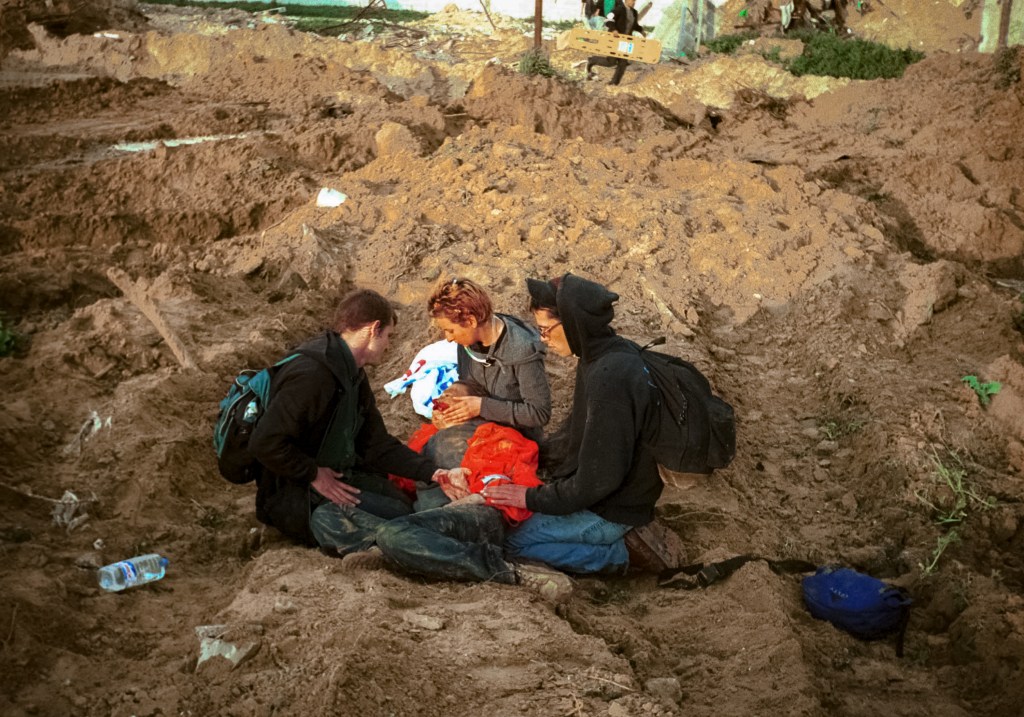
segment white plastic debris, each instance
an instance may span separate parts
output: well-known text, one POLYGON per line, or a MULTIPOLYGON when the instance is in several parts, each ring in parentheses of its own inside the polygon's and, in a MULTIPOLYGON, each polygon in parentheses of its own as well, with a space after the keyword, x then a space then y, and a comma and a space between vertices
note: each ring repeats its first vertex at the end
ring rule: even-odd
POLYGON ((348 196, 337 190, 325 187, 319 191, 316 200, 316 206, 321 207, 335 207, 339 206, 347 200, 348 196))
POLYGON ((88 520, 89 516, 82 508, 82 503, 73 491, 65 490, 60 500, 54 503, 52 514, 54 525, 65 528, 68 533, 81 526, 88 520), (81 509, 80 514, 74 514, 81 509))

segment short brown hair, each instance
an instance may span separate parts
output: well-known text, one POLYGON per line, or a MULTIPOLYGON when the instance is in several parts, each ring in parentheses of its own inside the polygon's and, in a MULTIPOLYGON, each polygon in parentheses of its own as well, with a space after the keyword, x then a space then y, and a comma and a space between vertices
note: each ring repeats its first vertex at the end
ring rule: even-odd
POLYGON ((484 289, 470 279, 453 278, 444 280, 437 285, 428 301, 428 313, 431 318, 444 318, 463 327, 468 324, 470 317, 474 317, 479 325, 491 319, 493 311, 491 299, 484 289))
POLYGON ((333 328, 339 332, 355 330, 379 320, 382 327, 397 324, 398 318, 397 313, 391 302, 377 292, 369 289, 356 289, 343 297, 335 310, 332 324, 333 328))

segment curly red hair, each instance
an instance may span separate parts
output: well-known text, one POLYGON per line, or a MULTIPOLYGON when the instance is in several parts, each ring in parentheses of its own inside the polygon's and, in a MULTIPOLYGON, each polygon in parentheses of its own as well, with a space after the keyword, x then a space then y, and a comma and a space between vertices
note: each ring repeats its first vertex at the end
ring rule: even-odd
POLYGON ((472 280, 460 278, 446 279, 437 285, 428 301, 428 313, 431 318, 443 318, 461 326, 467 326, 471 317, 476 319, 478 325, 489 321, 493 312, 492 302, 486 291, 472 280))

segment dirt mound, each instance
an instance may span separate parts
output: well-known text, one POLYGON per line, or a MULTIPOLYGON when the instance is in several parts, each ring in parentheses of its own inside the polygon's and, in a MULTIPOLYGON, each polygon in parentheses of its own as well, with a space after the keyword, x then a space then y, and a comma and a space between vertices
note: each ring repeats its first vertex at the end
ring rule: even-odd
POLYGON ((87 34, 110 29, 120 29, 137 31, 145 28, 147 23, 145 15, 139 11, 135 0, 89 0, 83 1, 59 0, 6 0, 0 11, 0 61, 9 51, 31 49, 34 45, 33 37, 28 28, 30 24, 40 25, 50 35, 61 37, 78 34, 87 34))
MULTIPOLYGON (((0 99, 0 326, 18 333, 15 354, 0 358, 6 401, 0 417, 0 537, 4 550, 0 710, 5 715, 305 714, 311 712, 441 715, 922 714, 949 716, 1014 714, 1022 699, 1024 644, 1024 435, 1020 421, 1024 368, 1018 119, 1022 87, 993 57, 935 53, 898 80, 865 83, 788 76, 762 57, 715 58, 629 70, 621 88, 524 77, 502 67, 529 38, 510 29, 474 36, 467 18, 439 16, 434 29, 358 42, 310 36, 255 18, 229 28, 181 9, 153 19, 161 33, 52 37, 37 29, 35 48, 10 55, 0 99), (487 285, 499 311, 524 314, 524 279, 569 271, 594 277, 621 294, 615 328, 632 339, 668 336, 667 350, 697 363, 738 411, 739 443, 735 464, 709 477, 671 475, 658 511, 697 563, 744 553, 849 565, 905 586, 915 599, 903 660, 890 640, 863 643, 809 616, 800 601, 799 576, 775 574, 757 560, 705 591, 661 590, 650 575, 578 579, 569 605, 557 611, 512 586, 423 582, 386 571, 344 572, 336 560, 286 543, 254 521, 252 486, 228 486, 217 474, 209 441, 216 404, 239 368, 264 365, 319 328, 339 293, 357 284, 379 289, 397 301, 401 317, 392 351, 370 377, 374 387, 402 374, 417 349, 436 339, 423 304, 437 276, 455 272, 487 285), (171 558, 166 579, 116 595, 96 587, 95 567, 152 549, 171 558), (316 206, 322 186, 346 195, 339 207, 316 206)), ((406 437, 420 424, 405 398, 377 397, 391 431, 406 437)), ((566 413, 575 365, 550 360, 556 418, 566 413)))

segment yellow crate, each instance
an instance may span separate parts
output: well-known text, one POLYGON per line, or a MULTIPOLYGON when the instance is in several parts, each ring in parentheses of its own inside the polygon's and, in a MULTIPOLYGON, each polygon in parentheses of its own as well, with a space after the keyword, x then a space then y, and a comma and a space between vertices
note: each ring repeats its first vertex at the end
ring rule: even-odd
POLYGON ((658 64, 661 52, 661 41, 635 36, 628 36, 612 32, 594 30, 579 26, 571 29, 558 38, 556 45, 560 50, 568 48, 582 50, 591 54, 625 59, 650 64, 658 64))

